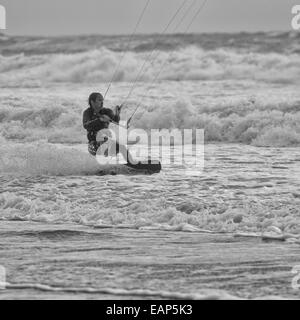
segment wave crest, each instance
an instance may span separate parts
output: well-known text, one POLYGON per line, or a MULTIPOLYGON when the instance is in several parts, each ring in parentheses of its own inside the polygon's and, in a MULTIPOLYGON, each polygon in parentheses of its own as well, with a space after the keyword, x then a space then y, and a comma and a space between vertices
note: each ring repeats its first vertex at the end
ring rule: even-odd
MULTIPOLYGON (((236 80, 241 79, 256 80, 274 83, 299 83, 300 77, 300 55, 294 54, 266 53, 242 52, 226 49, 217 49, 213 51, 206 51, 196 46, 190 46, 171 53, 162 51, 154 54, 149 60, 149 52, 144 53, 128 52, 119 71, 115 77, 115 81, 134 81, 146 59, 151 61, 145 67, 139 80, 148 82, 157 77, 162 80, 173 80, 177 81, 188 80, 236 80)), ((124 53, 111 51, 106 48, 81 53, 32 56, 26 56, 22 54, 6 57, 0 55, 0 87, 15 86, 31 86, 63 82, 76 83, 109 82, 124 53)))

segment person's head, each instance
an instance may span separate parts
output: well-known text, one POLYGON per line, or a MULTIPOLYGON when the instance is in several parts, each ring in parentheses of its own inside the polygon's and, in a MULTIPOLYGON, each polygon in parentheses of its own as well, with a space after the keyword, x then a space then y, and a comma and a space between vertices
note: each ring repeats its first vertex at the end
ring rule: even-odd
POLYGON ((88 101, 90 106, 95 112, 99 112, 103 107, 104 99, 102 95, 103 94, 97 93, 93 93, 89 96, 89 100, 88 101))

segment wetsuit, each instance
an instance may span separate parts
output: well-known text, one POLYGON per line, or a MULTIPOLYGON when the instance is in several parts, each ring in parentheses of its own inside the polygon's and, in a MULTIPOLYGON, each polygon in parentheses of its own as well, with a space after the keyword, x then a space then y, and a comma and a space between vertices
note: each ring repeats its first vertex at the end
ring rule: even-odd
MULTIPOLYGON (((120 118, 119 116, 114 114, 114 113, 111 109, 103 108, 99 111, 100 116, 96 114, 92 108, 91 107, 87 109, 86 109, 83 114, 83 126, 87 131, 88 132, 87 137, 89 142, 88 146, 88 150, 91 155, 96 156, 97 151, 100 146, 101 146, 102 142, 97 142, 96 138, 99 131, 108 128, 109 124, 109 122, 105 122, 98 118, 102 115, 106 115, 113 121, 119 124, 120 118)), ((117 154, 119 151, 119 146, 117 142, 116 148, 117 154)))

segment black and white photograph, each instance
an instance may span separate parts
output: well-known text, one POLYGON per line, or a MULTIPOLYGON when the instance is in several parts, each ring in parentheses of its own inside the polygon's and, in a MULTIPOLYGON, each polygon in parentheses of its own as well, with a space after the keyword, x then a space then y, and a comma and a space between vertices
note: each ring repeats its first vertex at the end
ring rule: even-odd
POLYGON ((196 317, 193 301, 206 300, 300 300, 300 0, 21 0, 0 0, 0 300, 99 300, 108 304, 102 312, 106 319, 166 316, 196 317), (139 301, 160 301, 145 307, 137 307, 132 303, 139 301))

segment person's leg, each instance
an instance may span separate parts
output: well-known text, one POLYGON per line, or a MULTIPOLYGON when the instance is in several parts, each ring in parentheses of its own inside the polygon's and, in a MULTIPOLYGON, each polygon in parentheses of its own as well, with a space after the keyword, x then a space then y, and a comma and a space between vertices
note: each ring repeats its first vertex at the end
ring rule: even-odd
MULTIPOLYGON (((133 165, 138 164, 132 157, 126 146, 116 143, 115 148, 116 146, 116 149, 114 153, 114 148, 110 149, 109 155, 111 156, 115 156, 119 153, 121 153, 123 157, 128 163, 133 165)), ((97 151, 99 148, 103 143, 95 141, 91 141, 88 146, 88 150, 91 155, 95 156, 97 155, 97 151)), ((108 155, 108 149, 106 149, 104 153, 107 157, 108 155)))
POLYGON ((133 164, 137 164, 137 163, 132 157, 130 153, 126 147, 127 146, 125 146, 121 144, 116 143, 116 154, 121 153, 124 158, 128 163, 133 164))
POLYGON ((88 147, 88 151, 92 156, 96 156, 97 152, 97 151, 99 147, 96 141, 91 141, 90 143, 89 141, 88 147))
MULTIPOLYGON (((89 152, 92 156, 96 156, 97 154, 97 152, 100 147, 103 143, 102 142, 92 141, 93 142, 89 142, 88 146, 88 150, 89 152)), ((108 156, 108 149, 106 149, 104 153, 105 156, 108 156)))

